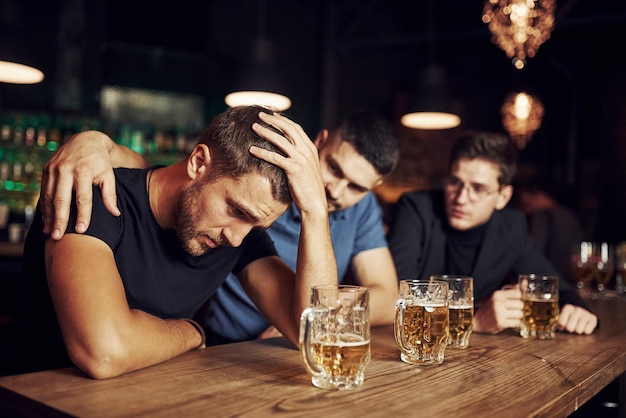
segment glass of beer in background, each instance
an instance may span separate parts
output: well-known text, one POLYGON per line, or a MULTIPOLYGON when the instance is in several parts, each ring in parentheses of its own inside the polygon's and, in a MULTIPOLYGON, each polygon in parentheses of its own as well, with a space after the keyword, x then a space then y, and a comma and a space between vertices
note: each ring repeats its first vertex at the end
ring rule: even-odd
POLYGON ((429 365, 443 363, 445 351, 449 338, 448 283, 443 281, 406 279, 400 281, 399 292, 399 297, 396 303, 394 325, 394 335, 400 350, 402 361, 411 364, 429 365))
POLYGON ((430 276, 434 280, 442 280, 447 282, 449 286, 449 327, 450 337, 448 345, 458 348, 464 349, 468 347, 472 329, 474 309, 473 278, 468 276, 440 275, 430 276))
POLYGON ((597 287, 596 297, 602 299, 606 298, 607 293, 606 292, 608 285, 612 278, 615 270, 615 249, 613 245, 607 242, 599 242, 593 244, 593 259, 592 261, 594 277, 597 287))
POLYGON ((523 305, 523 315, 520 325, 520 335, 525 338, 550 339, 554 338, 559 314, 558 296, 559 282, 559 276, 531 274, 520 274, 518 281, 522 296, 523 305))
POLYGON ((311 305, 302 312, 299 339, 300 352, 306 370, 312 377, 312 384, 318 388, 345 390, 359 387, 363 384, 365 369, 371 359, 369 309, 369 292, 366 287, 347 285, 323 285, 311 287, 311 305))
POLYGON ((593 256, 593 248, 594 246, 592 242, 584 241, 574 245, 571 254, 571 260, 572 274, 576 281, 576 286, 581 296, 586 296, 590 291, 590 287, 594 277, 593 256))

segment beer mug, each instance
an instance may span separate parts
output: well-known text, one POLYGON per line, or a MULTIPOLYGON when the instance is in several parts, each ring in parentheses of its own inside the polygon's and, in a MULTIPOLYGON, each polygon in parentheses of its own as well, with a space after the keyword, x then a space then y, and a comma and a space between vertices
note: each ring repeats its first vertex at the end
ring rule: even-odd
POLYGON ((406 279, 400 281, 399 294, 395 309, 394 330, 394 335, 401 353, 401 358, 405 363, 426 365, 433 364, 441 364, 444 359, 444 354, 449 338, 449 318, 448 283, 443 281, 406 279))
POLYGON ((447 282, 449 286, 449 324, 450 338, 447 345, 464 349, 468 347, 473 325, 474 307, 473 278, 468 276, 440 275, 430 276, 434 280, 442 280, 447 282))
POLYGON ((520 335, 524 338, 552 339, 555 335, 559 313, 559 302, 558 288, 559 280, 558 276, 527 274, 519 274, 518 281, 522 296, 523 306, 523 315, 520 325, 520 335))
POLYGON ((364 373, 371 357, 369 311, 369 291, 366 287, 347 285, 323 285, 311 287, 311 306, 305 309, 301 316, 299 339, 300 352, 306 370, 312 377, 312 384, 319 388, 345 390, 360 387, 364 381, 364 373))

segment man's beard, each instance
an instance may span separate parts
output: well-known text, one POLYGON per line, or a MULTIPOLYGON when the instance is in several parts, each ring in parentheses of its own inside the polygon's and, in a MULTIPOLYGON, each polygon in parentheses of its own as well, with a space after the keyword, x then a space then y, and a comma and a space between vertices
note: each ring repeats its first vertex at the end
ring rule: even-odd
POLYGON ((223 247, 229 243, 221 237, 215 237, 208 233, 202 233, 195 228, 195 225, 199 224, 200 216, 195 210, 198 206, 197 199, 201 194, 204 183, 196 182, 185 188, 179 194, 175 216, 176 222, 175 232, 184 251, 193 256, 200 256, 213 249, 196 238, 203 236, 207 236, 213 241, 223 247))

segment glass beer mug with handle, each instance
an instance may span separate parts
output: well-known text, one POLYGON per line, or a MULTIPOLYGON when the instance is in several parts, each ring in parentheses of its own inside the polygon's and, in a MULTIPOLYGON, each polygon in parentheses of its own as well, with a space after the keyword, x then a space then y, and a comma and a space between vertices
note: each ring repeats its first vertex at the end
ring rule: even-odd
POLYGON ((560 312, 559 305, 559 277, 552 275, 528 274, 521 274, 517 277, 522 297, 523 307, 523 316, 520 322, 520 335, 524 338, 549 339, 554 339, 560 312))
POLYGON ((444 361, 445 349, 450 338, 449 329, 449 316, 448 283, 444 281, 404 279, 400 281, 399 296, 395 307, 394 333, 396 341, 401 353, 401 360, 407 363, 423 365, 440 364, 444 361))
POLYGON ((312 378, 313 385, 319 388, 345 390, 359 387, 363 384, 365 368, 369 364, 371 356, 370 341, 369 306, 369 291, 366 287, 347 285, 324 285, 311 287, 311 305, 303 311, 301 316, 299 340, 300 352, 305 368, 312 378))

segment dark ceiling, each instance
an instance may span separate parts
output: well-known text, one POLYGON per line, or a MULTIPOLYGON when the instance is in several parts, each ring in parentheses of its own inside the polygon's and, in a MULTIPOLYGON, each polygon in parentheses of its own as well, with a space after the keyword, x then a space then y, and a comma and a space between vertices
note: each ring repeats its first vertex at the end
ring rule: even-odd
POLYGON ((626 1, 557 0, 556 25, 552 35, 523 71, 514 70, 505 53, 491 43, 489 30, 481 20, 484 0, 321 0, 309 1, 261 0, 178 1, 0 0, 0 38, 5 49, 14 44, 49 74, 40 86, 2 86, 2 107, 98 113, 98 91, 103 84, 112 84, 197 93, 206 97, 208 118, 226 108, 222 100, 250 55, 251 42, 261 31, 274 43, 277 72, 294 104, 288 112, 310 132, 333 123, 348 111, 358 108, 378 109, 396 122, 422 69, 432 60, 446 67, 452 91, 462 105, 463 126, 469 128, 501 129, 499 108, 507 92, 521 86, 540 96, 546 107, 544 124, 537 134, 558 142, 558 137, 598 135, 600 128, 599 114, 616 79, 623 79, 626 53, 626 1))
POLYGON ((502 130, 500 108, 507 94, 521 87, 535 94, 544 102, 545 113, 541 127, 521 154, 522 162, 529 162, 580 195, 578 204, 592 232, 603 221, 603 230, 622 240, 626 231, 623 214, 626 209, 626 0, 556 0, 556 24, 551 37, 522 71, 515 70, 506 55, 492 43, 488 29, 481 19, 484 0, 208 0, 164 0, 0 0, 0 59, 24 59, 44 69, 47 78, 40 84, 23 86, 0 84, 0 111, 20 110, 75 115, 100 115, 100 89, 106 85, 142 88, 199 95, 204 99, 206 120, 227 108, 223 100, 249 59, 253 40, 262 32, 273 44, 276 71, 294 105, 286 112, 313 137, 319 129, 331 126, 349 111, 365 108, 381 112, 395 124, 404 147, 403 158, 409 173, 420 176, 435 162, 446 159, 438 138, 449 140, 452 132, 429 133, 405 129, 398 123, 422 71, 432 61, 445 67, 452 93, 461 107, 462 129, 502 130), (598 208, 614 208, 600 215, 598 208))

